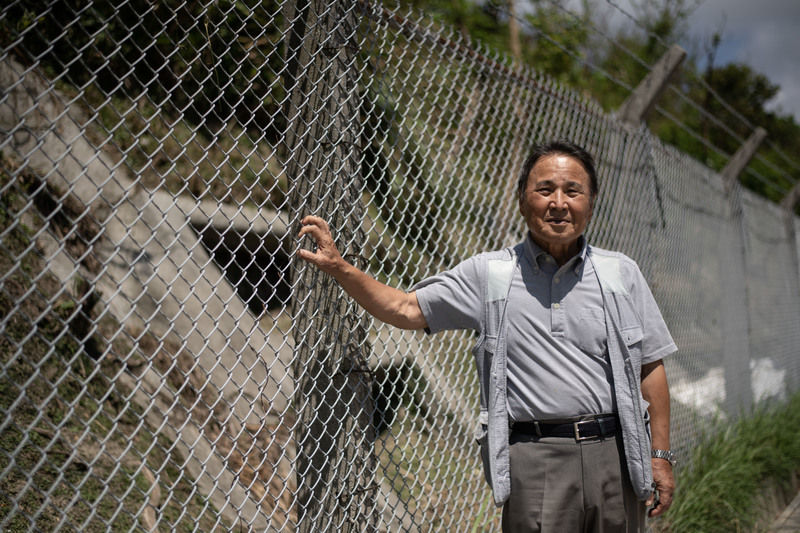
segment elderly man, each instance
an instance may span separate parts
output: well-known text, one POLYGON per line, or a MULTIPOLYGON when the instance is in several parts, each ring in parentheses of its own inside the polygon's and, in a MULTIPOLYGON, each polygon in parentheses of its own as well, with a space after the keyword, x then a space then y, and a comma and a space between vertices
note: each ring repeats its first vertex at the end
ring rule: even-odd
POLYGON ((503 505, 504 532, 643 531, 647 505, 653 517, 669 509, 674 491, 673 458, 669 442, 669 391, 662 358, 677 350, 638 266, 628 256, 591 247, 583 236, 599 190, 592 156, 570 141, 561 140, 535 146, 517 181, 519 210, 529 230, 526 240, 512 248, 476 255, 444 273, 425 279, 407 293, 384 285, 343 260, 334 245, 326 222, 315 216, 304 217, 300 236, 311 235, 317 242, 317 251, 300 250, 297 255, 333 276, 362 307, 379 320, 406 329, 424 329, 430 333, 453 329, 471 329, 481 333, 474 350, 481 385, 480 442, 486 477, 493 490, 496 504, 503 505))

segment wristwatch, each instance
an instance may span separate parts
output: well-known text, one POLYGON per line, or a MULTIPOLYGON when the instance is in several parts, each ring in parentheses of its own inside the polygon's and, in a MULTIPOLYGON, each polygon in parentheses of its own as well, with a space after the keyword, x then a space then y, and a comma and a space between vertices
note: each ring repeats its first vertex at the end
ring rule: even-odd
POLYGON ((670 450, 664 450, 653 449, 651 452, 651 457, 656 458, 664 459, 668 461, 673 468, 676 464, 676 460, 675 453, 670 450))

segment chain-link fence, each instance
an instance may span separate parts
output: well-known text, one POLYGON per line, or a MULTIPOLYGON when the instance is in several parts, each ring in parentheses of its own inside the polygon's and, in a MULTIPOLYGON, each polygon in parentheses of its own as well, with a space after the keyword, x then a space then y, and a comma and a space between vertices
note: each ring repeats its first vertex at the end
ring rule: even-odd
POLYGON ((473 436, 478 400, 468 332, 435 336, 399 331, 373 321, 326 276, 293 260, 299 218, 313 212, 329 219, 346 257, 385 282, 404 288, 479 251, 516 243, 523 235, 514 200, 513 178, 533 141, 568 135, 597 155, 602 189, 589 234, 595 244, 624 251, 641 263, 681 351, 666 363, 673 390, 673 441, 678 450, 690 447, 700 425, 726 407, 772 398, 778 401, 797 388, 800 313, 795 222, 774 205, 725 184, 720 176, 652 138, 646 130, 631 131, 579 96, 425 21, 369 2, 179 1, 13 1, 0 11, 0 355, 0 527, 5 531, 53 530, 496 531, 499 517, 484 483, 473 436))

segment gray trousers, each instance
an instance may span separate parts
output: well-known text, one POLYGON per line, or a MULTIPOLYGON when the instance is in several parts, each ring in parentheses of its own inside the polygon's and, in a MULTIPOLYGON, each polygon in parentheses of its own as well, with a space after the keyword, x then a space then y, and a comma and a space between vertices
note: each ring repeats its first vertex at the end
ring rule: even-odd
POLYGON ((504 533, 575 533, 582 532, 605 533, 614 532, 624 533, 643 532, 646 513, 645 504, 635 496, 625 465, 621 436, 578 442, 571 438, 541 437, 513 433, 510 440, 511 495, 503 509, 502 525, 504 533))

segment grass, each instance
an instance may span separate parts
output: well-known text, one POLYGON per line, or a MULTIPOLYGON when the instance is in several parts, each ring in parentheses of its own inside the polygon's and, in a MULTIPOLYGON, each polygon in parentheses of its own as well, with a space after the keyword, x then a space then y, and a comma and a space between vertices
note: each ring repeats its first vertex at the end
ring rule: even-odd
POLYGON ((719 422, 708 429, 686 465, 678 474, 678 490, 673 506, 660 523, 656 523, 656 530, 675 533, 686 532, 724 533, 766 530, 785 500, 776 502, 771 500, 784 500, 794 496, 800 467, 800 441, 797 430, 800 425, 800 394, 796 394, 785 405, 760 407, 749 417, 741 417, 735 422, 719 422))
MULTIPOLYGON (((92 109, 96 124, 87 129, 95 146, 106 146, 119 158, 123 157, 136 182, 150 190, 164 189, 176 195, 186 194, 197 198, 258 207, 277 208, 285 204, 288 183, 274 150, 261 133, 246 130, 235 123, 229 124, 214 134, 193 127, 185 121, 169 116, 146 99, 140 99, 136 102, 120 97, 106 97, 95 86, 91 85, 83 89, 82 95, 85 105, 92 109)), ((73 97, 78 94, 72 86, 60 85, 59 89, 73 97)))
POLYGON ((381 474, 403 502, 412 502, 408 509, 414 516, 416 525, 425 524, 425 529, 441 531, 499 531, 499 516, 493 504, 488 504, 492 493, 484 480, 477 449, 473 440, 463 435, 443 435, 438 432, 428 432, 426 423, 419 417, 402 412, 390 430, 383 433, 375 445, 381 464, 381 474), (479 509, 479 516, 475 518, 475 512, 479 509))

